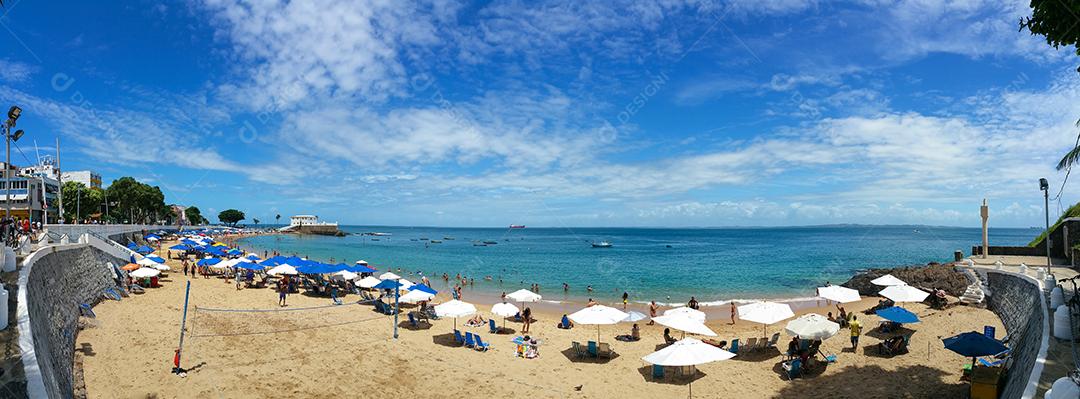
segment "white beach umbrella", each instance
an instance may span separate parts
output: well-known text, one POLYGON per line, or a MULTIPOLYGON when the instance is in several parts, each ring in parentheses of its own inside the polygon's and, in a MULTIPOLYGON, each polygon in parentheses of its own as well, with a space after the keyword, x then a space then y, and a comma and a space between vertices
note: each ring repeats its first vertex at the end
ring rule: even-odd
POLYGON ((908 285, 898 285, 896 286, 889 286, 879 292, 879 294, 896 302, 921 302, 926 299, 929 293, 908 285))
POLYGON ((667 310, 663 312, 663 315, 676 315, 681 314, 686 315, 690 318, 698 321, 704 323, 706 319, 706 314, 698 310, 693 309, 683 306, 685 307, 681 307, 667 310))
POLYGON ((788 304, 772 302, 757 302, 740 306, 737 308, 740 319, 763 324, 763 331, 765 331, 765 326, 793 317, 794 313, 788 304))
POLYGON ((518 307, 510 303, 503 302, 494 305, 490 311, 494 314, 503 317, 503 326, 505 328, 506 318, 516 316, 520 311, 518 307))
POLYGON ((382 281, 372 276, 367 276, 355 282, 356 285, 362 288, 366 288, 370 289, 379 284, 382 281))
POLYGON ((847 303, 859 301, 861 298, 858 291, 856 290, 840 286, 832 285, 817 288, 818 296, 825 299, 842 303, 847 303))
POLYGON ((517 302, 539 302, 542 298, 542 296, 531 291, 525 289, 521 289, 508 294, 507 293, 507 298, 517 302))
POLYGON ((379 276, 380 281, 381 280, 394 280, 401 279, 401 276, 391 272, 386 272, 379 276))
POLYGON ((890 274, 888 274, 872 280, 871 281, 872 284, 882 286, 890 286, 907 285, 907 283, 895 277, 890 274))
POLYGON ((402 285, 401 289, 405 289, 407 290, 414 285, 416 284, 404 278, 401 278, 398 282, 402 285))
POLYGON ((147 267, 143 267, 129 273, 129 276, 133 278, 148 278, 158 276, 161 272, 153 268, 147 267))
POLYGON ((424 291, 419 290, 415 290, 407 293, 399 297, 398 300, 405 303, 417 303, 423 301, 428 301, 434 298, 436 296, 424 291))
POLYGON ((346 281, 355 279, 359 275, 346 270, 342 270, 331 275, 330 278, 331 280, 346 281))
POLYGON ((810 313, 790 321, 787 324, 785 330, 789 335, 797 336, 803 339, 819 339, 823 340, 831 337, 835 335, 839 332, 840 328, 839 324, 828 320, 828 318, 819 314, 814 313, 810 313))
POLYGON ((641 312, 633 311, 629 311, 627 318, 622 321, 627 322, 635 322, 643 320, 649 317, 641 312))
POLYGON ((283 265, 276 266, 267 271, 267 274, 272 275, 297 275, 298 273, 294 267, 286 264, 281 264, 283 265))
POLYGON ((628 314, 617 309, 602 305, 595 305, 583 309, 568 315, 569 319, 578 324, 587 325, 597 325, 598 343, 600 335, 600 325, 609 325, 618 323, 627 318, 628 314))
MULTIPOLYGON (((694 338, 684 338, 658 351, 641 358, 651 364, 663 366, 673 366, 678 367, 687 366, 691 366, 730 359, 736 356, 734 353, 712 346, 694 338)), ((692 397, 692 382, 688 386, 692 397)))
POLYGON ((512 317, 518 314, 520 311, 518 307, 510 303, 503 302, 494 305, 491 310, 492 313, 505 318, 512 317))
POLYGON ((355 262, 355 263, 359 265, 364 265, 364 266, 368 265, 368 262, 364 260, 359 260, 355 262))
POLYGON ((468 316, 476 313, 476 309, 474 305, 458 300, 453 300, 437 305, 434 308, 436 314, 440 317, 450 317, 455 319, 454 328, 456 331, 456 318, 461 317, 468 316))
POLYGON ((706 326, 703 322, 685 313, 676 313, 674 314, 659 316, 652 319, 656 323, 682 331, 694 334, 709 336, 717 336, 717 334, 706 326))

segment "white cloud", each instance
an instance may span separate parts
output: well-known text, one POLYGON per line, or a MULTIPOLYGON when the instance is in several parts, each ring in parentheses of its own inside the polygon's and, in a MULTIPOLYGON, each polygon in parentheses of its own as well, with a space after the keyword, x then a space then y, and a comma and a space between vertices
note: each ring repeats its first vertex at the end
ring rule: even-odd
POLYGON ((21 82, 30 78, 32 74, 36 72, 37 68, 32 65, 3 58, 0 58, 0 81, 11 82, 21 82))

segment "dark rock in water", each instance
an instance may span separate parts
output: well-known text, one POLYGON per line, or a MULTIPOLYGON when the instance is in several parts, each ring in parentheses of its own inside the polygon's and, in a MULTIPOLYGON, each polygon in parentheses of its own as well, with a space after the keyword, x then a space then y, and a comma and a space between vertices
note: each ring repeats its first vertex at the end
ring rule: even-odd
POLYGON ((968 284, 967 280, 964 275, 954 270, 953 264, 940 264, 934 263, 927 266, 909 266, 893 268, 871 269, 858 273, 841 286, 858 290, 861 296, 876 296, 884 287, 874 285, 870 281, 886 274, 891 274, 913 286, 925 290, 930 290, 934 288, 944 289, 951 296, 958 297, 963 294, 968 284))

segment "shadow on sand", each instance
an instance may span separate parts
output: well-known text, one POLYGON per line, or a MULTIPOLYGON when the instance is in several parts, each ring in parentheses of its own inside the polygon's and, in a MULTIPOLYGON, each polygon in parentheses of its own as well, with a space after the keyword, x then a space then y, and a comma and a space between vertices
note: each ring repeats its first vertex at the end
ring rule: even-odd
MULTIPOLYGON (((775 397, 849 397, 872 398, 909 397, 937 397, 946 398, 967 397, 968 384, 962 382, 950 383, 943 380, 945 373, 939 370, 921 365, 902 367, 895 371, 888 371, 879 366, 873 365, 846 368, 842 370, 824 375, 819 372, 807 374, 792 381, 781 389, 775 397)), ((786 375, 778 364, 774 369, 784 376, 779 378, 786 379, 786 375)))

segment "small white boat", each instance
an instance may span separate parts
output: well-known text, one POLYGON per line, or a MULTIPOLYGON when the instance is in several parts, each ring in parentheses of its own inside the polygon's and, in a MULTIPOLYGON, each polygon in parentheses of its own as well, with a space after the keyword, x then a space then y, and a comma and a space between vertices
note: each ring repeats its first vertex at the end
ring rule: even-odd
POLYGON ((609 248, 613 246, 611 242, 605 241, 601 241, 599 242, 595 242, 591 243, 592 247, 595 248, 609 248))

